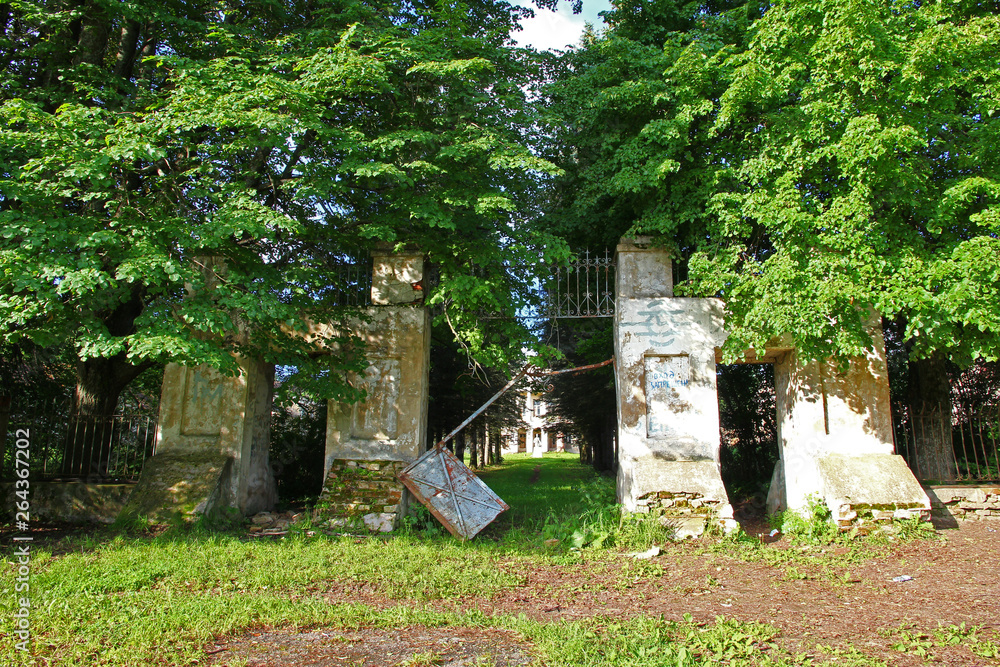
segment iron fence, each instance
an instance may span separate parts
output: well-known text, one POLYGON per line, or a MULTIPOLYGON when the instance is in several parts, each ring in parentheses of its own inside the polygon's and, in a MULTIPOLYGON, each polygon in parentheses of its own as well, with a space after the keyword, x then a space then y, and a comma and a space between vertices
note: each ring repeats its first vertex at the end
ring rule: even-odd
POLYGON ((331 280, 321 295, 332 305, 340 307, 364 307, 372 305, 371 296, 373 265, 372 256, 360 254, 356 257, 339 257, 330 259, 328 267, 335 277, 331 280))
POLYGON ((895 451, 905 459, 917 478, 923 480, 948 481, 1000 481, 1000 406, 982 406, 976 411, 943 419, 930 410, 914 410, 908 407, 897 408, 894 423, 895 451), (935 457, 933 452, 921 451, 933 442, 941 442, 945 453, 949 446, 954 457, 935 457), (933 458, 946 460, 948 470, 931 470, 933 458))
POLYGON ((14 479, 13 448, 11 444, 19 429, 26 429, 30 432, 29 473, 34 480, 84 480, 94 482, 137 481, 145 460, 154 454, 157 419, 152 414, 137 412, 123 412, 107 417, 82 417, 72 415, 69 402, 64 399, 53 399, 41 405, 26 406, 13 404, 0 414, 0 425, 6 424, 6 429, 0 429, 0 481, 14 479))
POLYGON ((614 253, 606 249, 602 254, 583 250, 569 265, 552 267, 551 275, 545 284, 544 313, 547 318, 581 318, 610 317, 614 315, 615 307, 615 275, 616 265, 614 253))

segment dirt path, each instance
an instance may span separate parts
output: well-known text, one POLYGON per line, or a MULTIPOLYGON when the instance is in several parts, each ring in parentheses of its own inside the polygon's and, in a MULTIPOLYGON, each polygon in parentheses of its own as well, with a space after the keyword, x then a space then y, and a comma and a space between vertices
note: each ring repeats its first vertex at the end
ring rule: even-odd
MULTIPOLYGON (((804 659, 817 654, 821 665, 830 656, 816 653, 819 644, 905 667, 929 664, 968 667, 998 665, 1000 661, 975 656, 965 641, 952 646, 935 646, 926 657, 921 656, 921 635, 928 636, 941 626, 983 626, 980 636, 1000 642, 1000 524, 970 522, 954 530, 941 531, 937 539, 892 544, 876 557, 852 565, 841 561, 850 555, 845 547, 813 552, 822 562, 769 565, 760 558, 748 563, 724 551, 712 553, 707 540, 667 545, 659 557, 641 561, 622 556, 570 565, 537 567, 526 573, 524 585, 492 597, 437 602, 426 606, 447 611, 479 610, 491 614, 523 614, 540 621, 574 620, 645 615, 680 621, 688 613, 697 621, 711 622, 718 616, 771 624, 779 630, 778 645, 804 659), (903 583, 892 580, 902 574, 913 578, 903 583)), ((247 659, 247 665, 390 665, 405 664, 466 665, 531 665, 532 648, 519 638, 498 630, 412 627, 387 630, 293 632, 280 629, 223 643, 212 664, 225 666, 235 659, 247 659), (426 655, 427 663, 413 660, 426 655)), ((360 601, 379 607, 391 607, 407 601, 387 599, 372 590, 339 589, 328 594, 330 603, 360 601)), ((796 549, 785 539, 765 546, 775 550, 796 549)), ((522 566, 513 561, 500 566, 515 569, 522 566)))

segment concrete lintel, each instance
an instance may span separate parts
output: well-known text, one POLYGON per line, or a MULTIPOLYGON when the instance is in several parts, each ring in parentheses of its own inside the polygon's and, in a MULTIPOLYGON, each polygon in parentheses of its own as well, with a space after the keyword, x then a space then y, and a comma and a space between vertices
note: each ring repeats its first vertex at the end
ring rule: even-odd
MULTIPOLYGON (((752 348, 745 350, 742 357, 731 364, 733 365, 766 364, 771 364, 780 363, 784 356, 794 351, 794 347, 774 346, 769 346, 764 349, 759 351, 752 348)), ((715 348, 715 363, 720 365, 724 364, 721 348, 715 348)))

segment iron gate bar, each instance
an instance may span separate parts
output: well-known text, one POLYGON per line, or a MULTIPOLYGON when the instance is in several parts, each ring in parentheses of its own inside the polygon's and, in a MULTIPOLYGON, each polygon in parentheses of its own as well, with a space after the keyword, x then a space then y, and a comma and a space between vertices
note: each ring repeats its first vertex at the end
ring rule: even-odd
POLYGON ((546 292, 542 315, 549 318, 592 318, 613 316, 615 308, 615 286, 613 277, 616 267, 615 256, 606 249, 603 257, 585 250, 566 266, 553 266, 549 283, 545 287, 546 292))
POLYGON ((443 448, 446 443, 456 435, 497 400, 527 374, 532 365, 527 364, 499 391, 466 419, 436 444, 436 448, 443 448))
POLYGON ((491 405, 516 384, 523 376, 541 377, 571 373, 583 372, 606 366, 614 363, 614 357, 602 362, 574 368, 554 371, 531 371, 532 365, 527 364, 501 389, 465 420, 440 440, 435 446, 441 448, 449 441, 479 416, 491 405))

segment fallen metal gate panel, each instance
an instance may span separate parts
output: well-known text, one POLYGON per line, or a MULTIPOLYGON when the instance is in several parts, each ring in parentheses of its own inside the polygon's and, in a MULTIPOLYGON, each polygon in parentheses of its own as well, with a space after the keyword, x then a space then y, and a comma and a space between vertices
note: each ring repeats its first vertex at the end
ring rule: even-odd
POLYGON ((436 445, 400 473, 398 477, 404 484, 454 536, 464 540, 471 539, 510 506, 501 499, 462 462, 446 449, 436 445))

